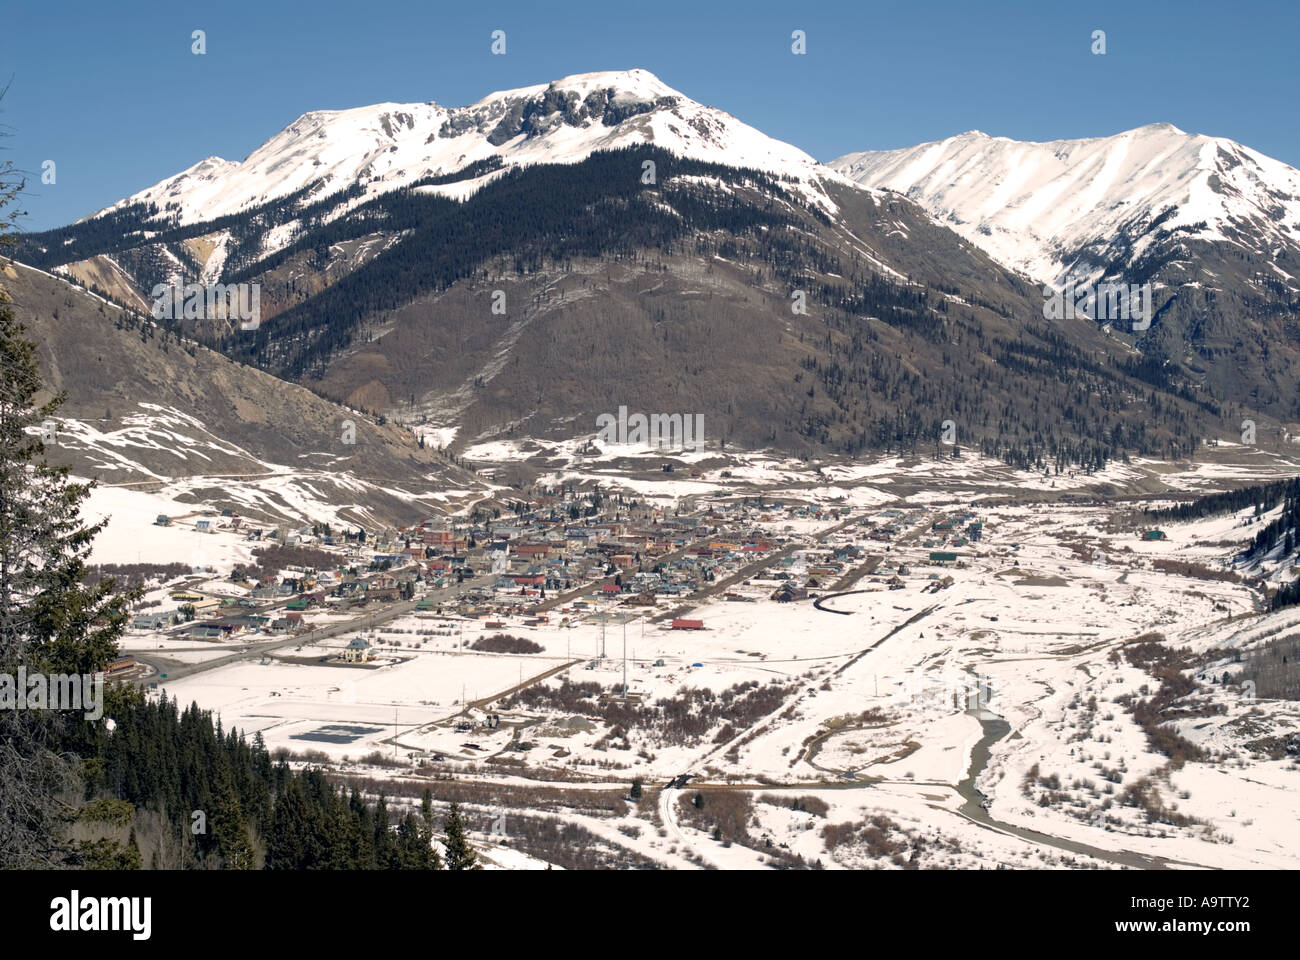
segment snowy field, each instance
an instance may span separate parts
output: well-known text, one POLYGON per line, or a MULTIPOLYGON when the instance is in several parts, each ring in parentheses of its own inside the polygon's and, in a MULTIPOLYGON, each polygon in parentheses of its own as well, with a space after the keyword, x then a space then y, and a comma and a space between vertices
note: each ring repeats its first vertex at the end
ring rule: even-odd
MULTIPOLYGON (((268 746, 371 777, 451 775, 472 784, 531 784, 536 790, 626 788, 638 777, 646 796, 613 821, 560 806, 547 814, 578 824, 609 847, 660 866, 753 868, 789 856, 831 867, 925 867, 1198 868, 1300 866, 1295 755, 1269 756, 1258 744, 1300 731, 1296 702, 1254 700, 1216 678, 1267 637, 1300 629, 1300 613, 1260 614, 1257 589, 1234 573, 1233 557, 1259 528, 1252 511, 1160 525, 1164 539, 1142 539, 1153 500, 1118 505, 1053 502, 1053 494, 1160 480, 1168 490, 1204 490, 1284 476, 1295 465, 1274 458, 1230 466, 1213 459, 1180 469, 1134 462, 1091 475, 1038 477, 983 460, 802 464, 749 455, 704 477, 627 482, 623 488, 668 502, 703 496, 695 508, 753 495, 825 511, 820 519, 775 509, 751 526, 794 547, 783 570, 800 579, 834 546, 855 544, 862 553, 838 567, 852 592, 823 601, 773 602, 775 565, 731 586, 730 593, 641 609, 602 604, 588 610, 554 610, 544 625, 501 613, 499 629, 473 620, 406 614, 365 632, 377 660, 353 666, 333 662, 355 633, 206 670, 165 685, 167 695, 216 710, 226 726, 262 734, 268 746), (1141 637, 1196 663, 1188 718, 1162 725, 1201 752, 1182 763, 1156 748, 1134 707, 1156 694, 1161 682, 1135 657, 1141 637), (710 835, 711 802, 743 807, 745 828, 730 844, 710 835), (468 645, 497 632, 530 641, 539 653, 476 652, 468 645), (704 622, 701 630, 673 630, 669 610, 704 622), (865 538, 866 530, 889 522, 898 532, 889 543, 865 538), (983 522, 981 540, 956 543, 970 518, 983 522), (934 550, 957 552, 958 563, 931 563, 934 550), (935 522, 955 516, 956 530, 935 530, 935 522)), ((95 507, 140 518, 139 538, 154 537, 148 552, 189 559, 190 530, 148 529, 155 511, 118 491, 95 507)), ((239 540, 217 533, 204 538, 215 566, 245 559, 239 540)), ((206 658, 201 644, 176 642, 166 655, 187 663, 206 658)), ((537 866, 524 852, 501 848, 501 868, 537 866)), ((509 445, 497 443, 475 452, 505 458, 509 445)), ((1284 571, 1267 563, 1252 574, 1278 579, 1284 571)), ((588 463, 580 477, 610 479, 588 463)))

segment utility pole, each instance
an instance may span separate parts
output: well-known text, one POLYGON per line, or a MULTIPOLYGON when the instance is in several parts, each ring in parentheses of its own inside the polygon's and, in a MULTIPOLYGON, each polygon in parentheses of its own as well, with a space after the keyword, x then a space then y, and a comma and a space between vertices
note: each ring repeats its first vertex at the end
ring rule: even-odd
POLYGON ((625 618, 623 625, 623 697, 626 701, 628 692, 627 675, 627 632, 626 630, 627 622, 625 618))

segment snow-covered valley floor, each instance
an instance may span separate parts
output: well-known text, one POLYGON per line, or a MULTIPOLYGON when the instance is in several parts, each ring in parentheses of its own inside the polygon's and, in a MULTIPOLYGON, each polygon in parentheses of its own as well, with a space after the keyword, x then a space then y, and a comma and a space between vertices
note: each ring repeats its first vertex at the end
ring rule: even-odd
MULTIPOLYGON (((770 503, 746 519, 747 528, 789 540, 788 564, 757 565, 724 592, 641 608, 598 599, 531 625, 528 616, 501 614, 493 625, 447 613, 414 610, 306 645, 232 660, 158 685, 167 696, 215 710, 225 725, 261 735, 269 747, 406 797, 424 789, 464 803, 477 839, 506 868, 570 863, 537 838, 567 823, 612 865, 669 867, 1177 868, 1300 867, 1300 753, 1300 701, 1259 697, 1238 679, 1242 661, 1264 641, 1300 632, 1300 608, 1262 614, 1258 585, 1234 572, 1233 558, 1259 528, 1251 510, 1192 521, 1150 521, 1143 512, 1169 503, 1122 498, 1157 477, 1167 490, 1201 493, 1295 474, 1295 464, 1282 456, 1184 465, 1124 464, 1090 477, 1020 475, 994 462, 884 461, 810 465, 753 455, 687 478, 628 481, 637 496, 699 511, 753 497, 770 503), (861 551, 810 592, 834 597, 776 602, 778 569, 804 582, 823 558, 851 545, 861 551), (500 630, 540 646, 539 653, 488 653, 469 648, 475 639, 500 630), (376 661, 349 667, 326 661, 362 632, 376 645, 376 661), (1149 711, 1171 669, 1192 684, 1153 724, 1149 711), (775 502, 835 508, 819 521, 769 508, 775 502), (673 616, 699 619, 703 629, 672 629, 673 616), (980 537, 957 544, 972 523, 982 524, 980 537), (1078 497, 1104 485, 1108 499, 1078 497)), ((118 542, 110 521, 105 554, 176 554, 164 530, 118 542)), ((549 480, 618 479, 589 461, 557 463, 549 480)), ((247 559, 241 544, 213 539, 204 560, 216 570, 247 559)), ((160 637, 131 635, 125 653, 158 653, 160 637)), ((169 651, 177 662, 202 664, 202 643, 169 651)))

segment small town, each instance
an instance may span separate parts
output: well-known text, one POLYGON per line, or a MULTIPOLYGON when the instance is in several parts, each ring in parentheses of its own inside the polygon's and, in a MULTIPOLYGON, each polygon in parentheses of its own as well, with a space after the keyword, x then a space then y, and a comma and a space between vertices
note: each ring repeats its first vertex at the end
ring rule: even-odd
MULTIPOLYGON (((849 874, 866 891, 873 929, 905 928, 920 903, 944 913, 938 943, 1050 943, 1066 929, 1094 949, 1155 933, 1214 935, 1226 947, 1290 919, 1271 874, 1300 869, 1300 133, 1294 121, 1300 4, 1245 0, 1228 9, 1132 2, 851 4, 565 3, 166 4, 64 0, 0 10, 0 849, 15 941, 276 951, 424 942, 505 902, 511 922, 478 938, 498 950, 557 928, 555 885, 675 884, 677 871, 743 873, 767 902, 781 873, 849 874)), ((678 895, 663 949, 780 924, 702 910, 678 895)), ((644 928, 640 901, 576 913, 585 940, 624 945, 644 928)))

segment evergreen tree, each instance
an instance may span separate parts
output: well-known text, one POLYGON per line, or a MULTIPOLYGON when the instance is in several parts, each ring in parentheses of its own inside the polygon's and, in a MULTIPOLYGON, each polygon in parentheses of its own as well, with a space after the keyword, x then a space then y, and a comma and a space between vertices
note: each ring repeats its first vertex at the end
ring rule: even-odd
POLYGON ((481 865, 477 863, 477 856, 467 839, 458 803, 452 803, 444 821, 444 845, 446 870, 470 870, 481 869, 481 865))
MULTIPOLYGON (((82 581, 92 540, 105 524, 84 525, 79 509, 91 487, 69 481, 67 468, 54 468, 45 461, 42 431, 54 425, 53 418, 63 399, 62 394, 38 404, 42 384, 34 346, 12 312, 8 294, 0 287, 0 673, 15 675, 21 666, 30 674, 91 674, 104 669, 117 652, 116 642, 125 625, 130 603, 139 593, 119 594, 111 577, 87 587, 82 581)), ((66 741, 84 739, 89 726, 78 713, 19 709, 0 709, 0 868, 47 867, 63 863, 73 850, 62 837, 64 825, 73 814, 77 767, 65 752, 66 741)), ((0 247, 6 247, 23 184, 8 161, 0 165, 0 247)))
POLYGON ((251 869, 255 866, 253 852, 238 797, 235 791, 229 764, 224 755, 218 753, 216 796, 211 818, 214 839, 224 867, 228 869, 251 869))
POLYGON ((374 808, 373 829, 374 857, 376 866, 381 869, 386 869, 390 867, 393 858, 392 837, 386 799, 381 793, 374 808))
POLYGON ((421 841, 422 847, 427 853, 427 869, 443 870, 443 862, 433 843, 435 837, 431 792, 426 788, 423 794, 421 804, 421 841))

